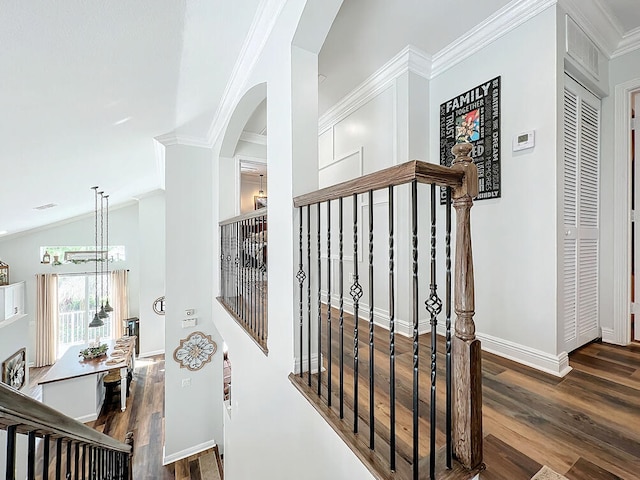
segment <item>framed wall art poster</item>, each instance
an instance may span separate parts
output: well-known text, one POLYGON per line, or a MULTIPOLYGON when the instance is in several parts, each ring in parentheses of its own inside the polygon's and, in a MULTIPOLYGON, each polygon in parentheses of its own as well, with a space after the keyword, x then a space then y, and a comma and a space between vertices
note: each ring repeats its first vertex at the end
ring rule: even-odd
MULTIPOLYGON (((496 77, 473 88, 445 102, 440 105, 440 164, 450 166, 453 158, 451 150, 454 145, 459 142, 467 142, 473 145, 471 155, 478 169, 479 189, 478 200, 501 197, 500 130, 500 83, 501 77, 496 77)), ((442 188, 441 193, 441 204, 445 202, 446 189, 442 188)))

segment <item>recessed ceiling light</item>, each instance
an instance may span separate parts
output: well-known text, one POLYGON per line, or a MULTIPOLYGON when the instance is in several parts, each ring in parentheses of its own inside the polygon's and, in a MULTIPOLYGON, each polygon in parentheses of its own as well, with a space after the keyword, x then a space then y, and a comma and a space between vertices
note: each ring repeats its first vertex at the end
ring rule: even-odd
POLYGON ((9 232, 5 230, 1 230, 0 233, 0 235, 4 235, 8 233, 9 232))
POLYGON ((121 119, 113 123, 112 125, 115 126, 123 124, 127 122, 132 118, 130 116, 121 119))
POLYGON ((326 79, 327 78, 326 76, 322 74, 318 74, 318 82, 319 84, 323 83, 326 79))
POLYGON ((49 204, 40 205, 42 206, 32 207, 36 210, 45 210, 57 206, 57 204, 51 203, 47 203, 49 204))

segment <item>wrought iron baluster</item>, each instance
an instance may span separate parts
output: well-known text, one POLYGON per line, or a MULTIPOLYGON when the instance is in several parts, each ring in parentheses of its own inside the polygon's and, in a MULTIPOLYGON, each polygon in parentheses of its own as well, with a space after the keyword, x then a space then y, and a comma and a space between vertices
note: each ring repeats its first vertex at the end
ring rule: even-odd
POLYGON ((249 308, 249 329, 252 334, 255 330, 255 264, 256 255, 255 251, 256 237, 256 231, 255 218, 249 219, 250 237, 249 249, 250 257, 249 273, 250 277, 249 282, 249 293, 250 297, 249 308))
POLYGON ((66 474, 65 476, 66 480, 71 480, 72 455, 72 441, 68 440, 66 444, 66 474))
POLYGON ((299 373, 300 377, 303 377, 303 287, 306 276, 303 267, 303 208, 299 206, 299 269, 296 276, 299 283, 299 373))
POLYGON ((62 450, 63 440, 62 438, 58 438, 56 442, 56 461, 55 468, 56 480, 61 480, 62 457, 62 450))
POLYGON ((322 279, 321 270, 321 204, 317 202, 317 257, 318 277, 317 306, 318 310, 317 325, 318 330, 317 337, 317 365, 318 383, 317 392, 318 396, 321 396, 321 386, 322 370, 321 366, 322 356, 322 331, 321 327, 322 323, 321 284, 322 286, 321 277, 322 279))
POLYGON ((390 339, 389 343, 390 355, 390 425, 390 470, 396 471, 396 429, 395 388, 396 384, 395 377, 395 271, 394 256, 395 252, 394 239, 394 187, 389 185, 388 192, 388 208, 389 252, 389 278, 388 282, 389 294, 389 331, 390 339))
POLYGON ((309 274, 309 280, 307 283, 307 356, 308 378, 308 386, 311 387, 311 368, 312 364, 311 359, 311 227, 311 214, 310 205, 307 205, 307 266, 309 274))
POLYGON ((340 418, 344 419, 344 291, 343 244, 343 199, 341 196, 339 199, 339 293, 339 378, 339 398, 340 404, 339 408, 340 418))
POLYGON ((327 205, 327 337, 328 361, 327 382, 328 394, 327 399, 329 408, 332 406, 332 336, 331 313, 331 295, 332 297, 331 284, 332 277, 331 258, 331 200, 327 200, 327 205))
POLYGON ((74 476, 75 480, 79 480, 79 461, 80 447, 79 443, 75 442, 75 448, 74 453, 75 451, 74 460, 74 476))
POLYGON ((16 425, 11 425, 7 427, 7 438, 6 442, 7 446, 6 453, 6 480, 15 480, 16 451, 16 425))
POLYGON ((28 447, 27 470, 27 476, 28 480, 35 480, 35 452, 36 448, 35 443, 35 431, 29 431, 28 436, 28 447))
POLYGON ((446 282, 446 309, 445 313, 446 317, 446 347, 445 354, 446 370, 445 374, 446 378, 446 417, 445 421, 446 425, 446 464, 448 469, 452 469, 452 366, 451 343, 451 308, 452 304, 451 283, 452 280, 451 275, 451 187, 447 187, 446 191, 445 230, 446 282))
POLYGON ((369 209, 368 207, 369 229, 369 321, 369 418, 370 440, 369 449, 374 450, 375 426, 374 403, 375 397, 374 393, 375 389, 374 364, 374 293, 373 262, 374 258, 373 249, 373 243, 374 239, 373 226, 374 219, 373 214, 373 190, 369 190, 368 195, 369 209))
POLYGON ((431 382, 430 393, 431 391, 430 404, 430 477, 434 479, 435 473, 436 439, 436 365, 437 343, 437 315, 442 311, 442 301, 437 295, 436 272, 436 185, 432 183, 430 200, 431 212, 430 216, 431 222, 431 234, 430 239, 431 243, 430 256, 430 294, 428 299, 425 303, 427 310, 430 314, 431 340, 431 367, 430 372, 431 382))
POLYGON ((358 400, 359 378, 359 331, 358 327, 359 321, 359 301, 362 295, 362 288, 359 282, 358 263, 359 265, 358 252, 358 197, 356 193, 352 196, 353 216, 353 263, 354 267, 353 280, 350 291, 353 300, 354 320, 354 338, 353 342, 354 362, 354 401, 353 405, 354 415, 354 425, 353 432, 358 434, 358 400))
POLYGON ((49 465, 50 453, 50 435, 46 434, 43 439, 43 457, 42 480, 48 480, 49 465))
POLYGON ((82 450, 82 461, 81 470, 82 480, 86 480, 86 468, 88 459, 87 458, 87 445, 83 443, 82 450))
POLYGON ((411 219, 412 241, 412 309, 413 331, 413 466, 413 479, 418 480, 419 476, 419 372, 419 344, 418 297, 419 293, 418 272, 418 228, 417 205, 417 180, 411 181, 411 219))

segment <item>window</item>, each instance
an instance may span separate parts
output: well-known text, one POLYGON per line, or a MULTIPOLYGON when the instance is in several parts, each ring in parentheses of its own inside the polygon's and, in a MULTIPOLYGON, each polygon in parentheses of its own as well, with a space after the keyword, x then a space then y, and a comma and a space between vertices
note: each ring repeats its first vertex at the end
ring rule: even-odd
MULTIPOLYGON (((96 312, 96 276, 93 274, 67 275, 58 276, 58 342, 57 355, 59 359, 70 346, 85 344, 97 338, 106 339, 112 338, 112 324, 107 318, 103 327, 89 329, 88 325, 96 312)), ((98 277, 98 290, 103 284, 103 291, 107 292, 109 277, 105 274, 98 277)))
POLYGON ((65 263, 83 263, 95 261, 96 257, 103 261, 108 258, 109 262, 126 261, 125 246, 121 245, 110 245, 107 251, 96 252, 96 246, 41 246, 39 255, 42 263, 51 263, 55 265, 59 265, 65 263))

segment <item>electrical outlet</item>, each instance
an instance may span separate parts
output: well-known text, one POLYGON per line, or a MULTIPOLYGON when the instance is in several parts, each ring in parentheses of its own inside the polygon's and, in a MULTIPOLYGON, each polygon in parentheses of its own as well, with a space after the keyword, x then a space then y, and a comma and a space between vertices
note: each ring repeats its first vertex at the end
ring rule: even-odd
POLYGON ((183 379, 182 380, 182 387, 189 387, 191 384, 191 379, 189 378, 185 378, 183 379))

